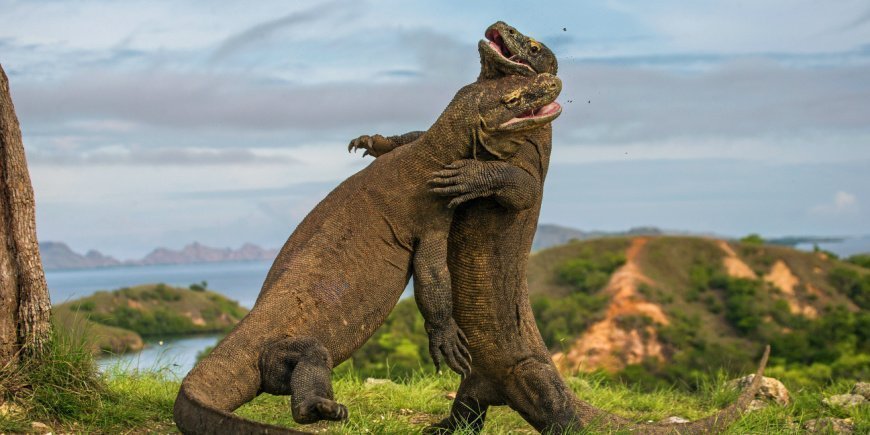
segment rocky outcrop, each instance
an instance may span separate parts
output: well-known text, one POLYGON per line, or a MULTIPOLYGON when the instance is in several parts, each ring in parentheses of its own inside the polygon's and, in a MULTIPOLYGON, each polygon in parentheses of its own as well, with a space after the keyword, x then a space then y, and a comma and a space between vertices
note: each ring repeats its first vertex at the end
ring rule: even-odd
POLYGON ((863 396, 858 394, 838 394, 822 400, 823 403, 828 406, 834 408, 838 407, 847 408, 858 406, 867 403, 867 399, 863 396))
MULTIPOLYGON (((790 400, 790 395, 788 390, 783 383, 774 378, 768 377, 763 377, 761 386, 758 392, 749 407, 750 411, 764 408, 770 403, 774 403, 784 406, 789 404, 790 400)), ((729 381, 727 385, 733 389, 742 390, 751 384, 755 375, 750 375, 729 381)))
POLYGON ((849 418, 844 419, 828 417, 809 420, 803 423, 802 428, 811 433, 820 433, 849 434, 853 434, 855 429, 854 422, 849 418))

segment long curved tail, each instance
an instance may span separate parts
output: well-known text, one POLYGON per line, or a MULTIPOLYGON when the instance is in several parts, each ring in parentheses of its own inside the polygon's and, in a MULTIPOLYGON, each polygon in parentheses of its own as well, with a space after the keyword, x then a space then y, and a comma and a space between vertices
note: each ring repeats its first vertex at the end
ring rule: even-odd
POLYGON ((278 426, 261 423, 245 419, 232 413, 236 408, 253 399, 259 393, 261 384, 256 355, 248 349, 227 342, 228 337, 223 342, 193 368, 183 381, 175 402, 173 411, 175 424, 182 433, 189 434, 301 434, 309 433, 278 426))
POLYGON ((173 413, 175 422, 178 428, 184 434, 266 434, 275 435, 306 434, 310 433, 273 425, 251 421, 238 416, 230 412, 224 411, 197 399, 183 384, 175 401, 173 413))
POLYGON ((765 349, 752 383, 743 391, 735 402, 711 416, 685 423, 669 423, 635 424, 624 418, 609 413, 594 407, 588 403, 575 399, 575 410, 578 416, 579 423, 583 425, 594 424, 620 430, 628 430, 633 433, 652 434, 696 434, 717 433, 722 431, 740 418, 755 396, 761 386, 763 375, 770 353, 769 344, 765 349))

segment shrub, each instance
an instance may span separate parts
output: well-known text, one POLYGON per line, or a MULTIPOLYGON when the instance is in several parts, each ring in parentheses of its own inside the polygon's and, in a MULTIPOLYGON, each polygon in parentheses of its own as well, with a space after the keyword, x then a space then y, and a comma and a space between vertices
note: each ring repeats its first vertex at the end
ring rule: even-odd
POLYGON ((190 284, 189 289, 193 291, 199 292, 203 292, 207 290, 208 285, 207 281, 204 280, 199 283, 194 283, 190 284))
POLYGON ((870 269, 870 253, 865 254, 859 254, 851 256, 845 259, 847 262, 866 268, 870 269))
POLYGON ((752 233, 740 239, 740 242, 745 244, 752 245, 763 245, 765 241, 759 234, 752 233))
POLYGON ((556 272, 557 282, 571 286, 576 290, 587 293, 592 293, 599 290, 605 286, 611 274, 619 267, 625 263, 625 255, 608 253, 599 257, 585 257, 569 259, 563 263, 557 268, 556 272))

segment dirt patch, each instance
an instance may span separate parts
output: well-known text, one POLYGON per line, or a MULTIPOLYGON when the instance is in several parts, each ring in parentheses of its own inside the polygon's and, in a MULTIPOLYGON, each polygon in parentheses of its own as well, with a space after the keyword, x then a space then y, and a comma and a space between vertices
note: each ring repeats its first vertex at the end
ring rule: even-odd
MULTIPOLYGON (((818 316, 817 310, 812 306, 801 302, 798 298, 795 292, 795 288, 800 284, 800 280, 782 260, 777 260, 772 267, 770 271, 763 278, 767 282, 779 289, 782 293, 782 298, 788 303, 791 314, 799 314, 813 319, 818 316)), ((811 292, 816 289, 811 290, 807 290, 811 292)))
POLYGON ((204 318, 197 312, 184 312, 185 316, 189 318, 194 325, 199 326, 205 326, 206 322, 204 318))
POLYGON ((723 259, 723 263, 729 276, 736 278, 751 279, 756 279, 757 276, 753 270, 744 262, 740 258, 727 242, 723 240, 718 240, 717 244, 726 255, 723 259))
POLYGON ((637 289, 639 283, 653 284, 652 280, 643 275, 635 260, 648 240, 647 238, 635 238, 626 252, 626 263, 613 274, 605 290, 612 298, 604 319, 590 326, 579 339, 575 341, 566 353, 559 352, 553 356, 553 360, 562 371, 590 371, 600 368, 610 371, 617 371, 630 364, 638 364, 648 357, 664 361, 662 346, 657 337, 656 325, 669 325, 669 320, 659 305, 645 301, 637 289), (633 318, 648 318, 650 323, 626 330, 620 326, 620 319, 633 318))

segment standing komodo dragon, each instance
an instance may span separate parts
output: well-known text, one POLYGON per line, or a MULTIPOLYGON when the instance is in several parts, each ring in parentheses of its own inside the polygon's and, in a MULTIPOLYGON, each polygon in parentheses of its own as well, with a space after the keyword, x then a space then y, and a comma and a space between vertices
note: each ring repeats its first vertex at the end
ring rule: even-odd
POLYGON ((175 403, 174 416, 178 428, 187 433, 290 433, 288 429, 247 421, 230 413, 262 392, 291 396, 293 420, 305 424, 323 419, 338 420, 347 417, 347 409, 333 400, 330 378, 331 368, 347 358, 373 334, 398 300, 413 269, 416 299, 425 319, 433 359, 438 365, 442 354, 451 368, 467 374, 469 369, 463 337, 452 318, 452 300, 446 254, 452 210, 447 207, 448 199, 430 192, 426 183, 433 173, 450 162, 483 152, 506 156, 516 145, 513 138, 525 131, 547 125, 561 113, 548 111, 562 87, 557 77, 545 73, 534 77, 512 77, 468 85, 461 89, 428 132, 412 143, 378 160, 340 184, 299 225, 280 252, 250 313, 185 377, 175 403))
MULTIPOLYGON (((683 424, 661 425, 637 425, 623 418, 604 412, 577 398, 558 374, 535 323, 528 296, 526 268, 540 210, 543 182, 547 171, 551 147, 551 127, 525 133, 526 144, 505 161, 460 160, 449 165, 432 180, 436 193, 455 197, 449 206, 457 206, 449 238, 448 263, 453 285, 453 316, 467 337, 472 359, 472 373, 462 380, 449 417, 426 429, 430 433, 450 433, 462 426, 477 432, 482 429, 488 406, 507 405, 518 412, 535 428, 545 433, 560 433, 592 424, 620 428, 631 428, 641 433, 702 433, 720 430, 736 420, 758 390, 769 350, 765 351, 754 381, 732 405, 707 418, 683 424)), ((480 81, 502 74, 525 74, 526 68, 489 68, 488 56, 494 48, 525 65, 531 65, 537 73, 556 73, 557 63, 550 50, 500 21, 486 30, 487 41, 480 42, 482 69, 480 81)), ((386 155, 423 131, 397 136, 363 136, 351 142, 350 148, 364 148, 374 156, 386 155)))

